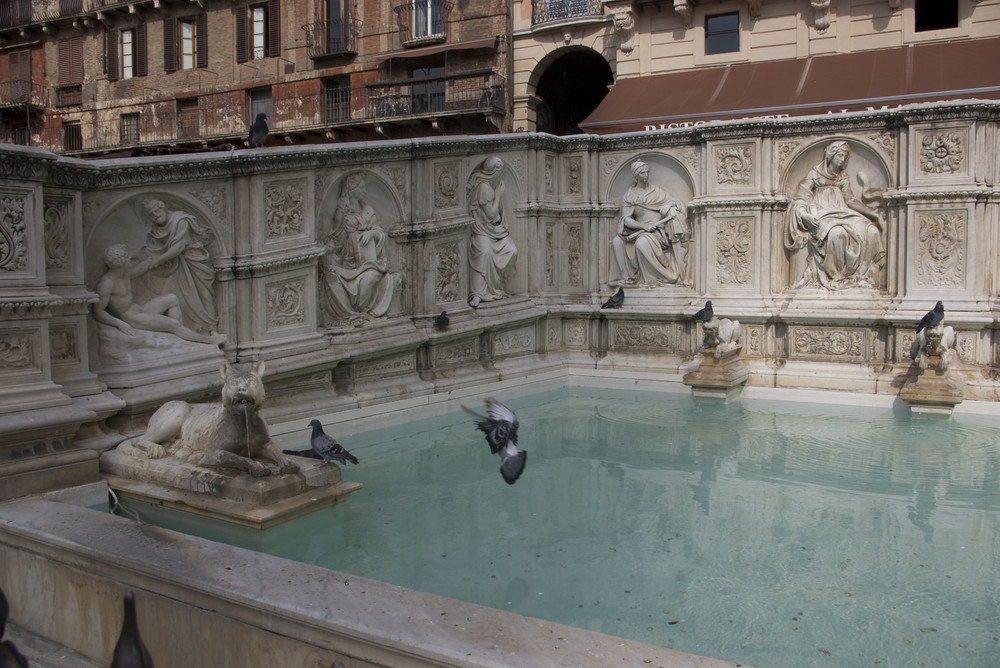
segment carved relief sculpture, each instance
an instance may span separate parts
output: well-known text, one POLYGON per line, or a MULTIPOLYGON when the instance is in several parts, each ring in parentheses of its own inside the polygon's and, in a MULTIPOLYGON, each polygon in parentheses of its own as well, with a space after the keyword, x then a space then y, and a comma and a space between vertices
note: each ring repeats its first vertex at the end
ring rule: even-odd
POLYGON ((832 0, 809 0, 814 12, 814 26, 817 31, 824 32, 830 26, 830 11, 832 0))
POLYGON ((328 319, 334 322, 349 322, 355 326, 360 326, 370 319, 386 316, 399 281, 398 275, 389 272, 385 249, 386 233, 378 224, 376 212, 365 200, 367 192, 364 173, 357 172, 345 178, 334 214, 331 232, 324 243, 328 251, 322 262, 321 270, 326 297, 322 306, 328 319))
POLYGON ((823 163, 812 168, 801 182, 789 210, 784 244, 790 255, 792 287, 822 287, 833 290, 854 287, 877 289, 881 286, 881 271, 885 263, 884 237, 885 229, 880 196, 870 191, 865 174, 858 172, 858 179, 864 189, 860 200, 854 196, 847 167, 851 150, 846 141, 834 141, 826 148, 823 163))
POLYGON ((211 241, 210 229, 198 221, 194 215, 180 210, 170 211, 162 200, 148 197, 142 203, 142 209, 150 223, 145 244, 139 255, 139 267, 133 273, 133 277, 142 277, 135 287, 139 295, 156 296, 171 294, 175 296, 185 327, 204 334, 215 334, 218 322, 214 291, 215 271, 208 246, 211 241))
POLYGON ((0 198, 0 268, 9 271, 21 271, 27 267, 27 255, 26 224, 24 214, 24 198, 0 198))
POLYGON ((632 163, 633 184, 624 194, 618 233, 612 242, 610 285, 614 287, 623 286, 655 287, 670 284, 686 284, 688 246, 691 236, 686 207, 681 201, 671 198, 662 188, 649 183, 649 166, 640 159, 632 163))
POLYGON ((469 304, 474 308, 484 301, 491 301, 509 296, 505 289, 506 280, 515 267, 518 251, 511 238, 506 224, 503 200, 505 185, 502 179, 503 161, 498 157, 494 156, 484 160, 473 172, 467 185, 467 204, 472 219, 470 249, 470 295, 469 304))
POLYGON ((611 16, 615 30, 619 36, 619 47, 623 53, 628 54, 632 53, 637 43, 637 39, 634 34, 634 16, 632 10, 628 8, 615 8, 612 12, 611 16))

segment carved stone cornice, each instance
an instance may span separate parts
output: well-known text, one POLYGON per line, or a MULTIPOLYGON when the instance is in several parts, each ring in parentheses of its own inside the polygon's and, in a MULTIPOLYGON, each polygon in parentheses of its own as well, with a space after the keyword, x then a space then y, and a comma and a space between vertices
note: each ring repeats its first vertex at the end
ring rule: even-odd
POLYGON ((0 178, 10 178, 36 181, 44 179, 57 158, 52 154, 35 149, 25 149, 18 146, 5 147, 4 153, 0 153, 0 178))
POLYGON ((920 189, 888 190, 883 193, 884 200, 887 205, 901 205, 911 202, 924 202, 953 203, 980 201, 1000 198, 1000 189, 984 184, 979 186, 971 188, 966 187, 953 189, 920 189))
POLYGON ((72 296, 59 296, 51 294, 36 294, 14 295, 6 297, 0 297, 0 319, 7 320, 49 318, 55 315, 77 314, 86 311, 90 304, 97 302, 98 298, 96 294, 90 293, 83 293, 72 296))
POLYGON ((473 223, 469 216, 450 220, 434 220, 395 225, 387 233, 390 238, 404 241, 411 238, 422 239, 440 236, 463 230, 473 223))
POLYGON ((754 210, 769 209, 782 210, 787 209, 789 202, 788 198, 782 195, 772 196, 761 195, 743 198, 709 199, 694 199, 688 205, 688 213, 697 213, 715 210, 754 210))
POLYGON ((217 273, 223 274, 219 278, 225 278, 227 273, 236 278, 250 278, 262 276, 312 265, 319 258, 326 254, 326 249, 319 244, 304 248, 297 248, 294 253, 285 252, 250 256, 237 257, 230 263, 216 262, 215 266, 217 273))

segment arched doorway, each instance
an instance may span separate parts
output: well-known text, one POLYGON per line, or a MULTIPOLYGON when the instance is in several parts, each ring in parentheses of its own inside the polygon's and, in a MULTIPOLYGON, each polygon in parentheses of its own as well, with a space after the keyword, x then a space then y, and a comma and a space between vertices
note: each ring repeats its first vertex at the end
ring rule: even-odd
POLYGON ((589 49, 568 50, 555 59, 540 76, 536 89, 539 102, 536 113, 536 131, 558 135, 580 134, 579 125, 597 106, 608 92, 608 87, 613 81, 613 73, 605 59, 598 53, 589 49))

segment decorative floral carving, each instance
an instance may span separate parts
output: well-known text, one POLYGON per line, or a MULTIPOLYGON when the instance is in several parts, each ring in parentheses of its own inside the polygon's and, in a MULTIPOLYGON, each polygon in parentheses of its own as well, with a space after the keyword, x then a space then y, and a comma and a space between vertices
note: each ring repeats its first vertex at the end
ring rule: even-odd
POLYGON ((654 348, 664 352, 669 352, 673 350, 674 344, 673 329, 668 325, 661 325, 641 323, 634 324, 623 323, 614 325, 613 348, 654 348))
POLYGON ((716 235, 716 280, 719 285, 732 285, 745 286, 751 282, 751 259, 752 239, 754 220, 750 218, 720 220, 716 235))
POLYGON ((550 287, 555 286, 555 262, 554 223, 547 223, 545 230, 545 269, 546 285, 550 287))
POLYGON ((746 327, 747 335, 745 339, 745 344, 744 351, 748 354, 755 356, 762 356, 763 329, 759 327, 746 327))
POLYGON ((582 268, 583 260, 583 251, 582 230, 579 224, 574 224, 567 227, 567 232, 569 239, 567 260, 569 273, 568 280, 569 284, 573 286, 583 286, 583 272, 582 268))
POLYGON ((440 303, 454 301, 460 298, 459 289, 459 246, 457 242, 436 245, 436 283, 435 287, 436 301, 440 303))
POLYGON ((224 221, 227 219, 225 191, 221 188, 207 188, 203 189, 196 189, 191 193, 210 210, 217 221, 224 221))
POLYGON ((407 191, 406 188, 406 170, 401 167, 395 167, 383 166, 381 169, 382 173, 385 174, 396 189, 398 193, 405 197, 407 191))
POLYGON ((415 371, 416 367, 415 357, 413 353, 404 353, 403 355, 361 363, 357 365, 357 371, 356 376, 360 378, 373 376, 378 377, 415 371))
POLYGON ((777 162, 780 169, 784 167, 795 152, 800 143, 799 141, 782 141, 777 143, 776 148, 777 162))
POLYGON ((749 145, 732 145, 718 148, 716 153, 717 163, 717 182, 721 184, 744 185, 752 183, 753 173, 753 147, 749 145))
POLYGON ((25 269, 27 264, 26 223, 24 214, 25 202, 23 198, 17 197, 2 197, 0 201, 0 268, 9 271, 20 271, 25 269))
POLYGON ((568 179, 568 189, 571 194, 579 194, 581 191, 581 159, 578 155, 573 157, 567 158, 566 162, 568 179))
POLYGON ((265 201, 267 236, 271 238, 298 234, 302 232, 304 218, 303 205, 305 197, 302 185, 298 183, 285 183, 283 184, 272 184, 265 189, 265 201))
POLYGON ((267 289, 267 323, 269 327, 280 327, 304 323, 306 319, 304 305, 305 299, 304 295, 305 281, 300 279, 277 284, 269 285, 267 289))
POLYGON ((966 238, 966 211, 943 211, 922 213, 917 215, 918 250, 917 279, 918 285, 940 287, 960 287, 965 284, 966 238))
POLYGON ((883 150, 890 160, 894 159, 896 142, 894 133, 886 131, 867 135, 867 139, 883 150))
POLYGON ((699 169, 700 161, 700 152, 694 148, 688 148, 677 151, 677 154, 681 161, 692 171, 696 171, 699 169))
POLYGON ((920 161, 920 167, 923 172, 931 174, 952 173, 960 172, 963 168, 964 158, 963 137, 960 133, 952 132, 951 133, 929 134, 924 135, 921 140, 920 161))
POLYGON ((792 328, 789 338, 791 345, 790 356, 851 358, 855 360, 863 360, 865 355, 865 335, 863 331, 856 330, 815 328, 792 328))
POLYGON ((458 202, 459 182, 458 169, 456 164, 452 163, 435 165, 435 181, 436 187, 435 194, 435 207, 439 209, 447 208, 457 206, 458 202))
POLYGON ((582 347, 587 344, 587 329, 585 321, 575 320, 568 320, 564 322, 565 338, 565 343, 571 346, 582 347))
POLYGON ((552 176, 553 168, 553 160, 552 156, 545 156, 544 167, 545 191, 549 193, 553 192, 553 180, 552 176))
POLYGON ((54 201, 47 199, 44 208, 44 239, 46 262, 46 269, 51 270, 70 270, 70 257, 68 209, 68 202, 64 200, 60 201, 54 201))
POLYGON ((494 336, 493 342, 493 346, 495 354, 510 354, 534 352, 535 333, 533 328, 520 328, 520 329, 501 332, 494 336))
POLYGON ((79 356, 77 352, 77 345, 76 332, 75 328, 68 327, 66 328, 51 328, 49 333, 50 345, 50 355, 52 362, 56 363, 61 362, 74 362, 79 361, 79 356))
POLYGON ((478 358, 478 341, 474 339, 466 339, 444 345, 436 348, 435 357, 436 362, 443 363, 456 363, 476 361, 478 358))
POLYGON ((618 164, 619 160, 612 156, 605 156, 602 163, 605 175, 610 175, 614 171, 618 164))
POLYGON ((29 334, 18 334, 10 333, 0 338, 0 368, 19 369, 34 367, 34 350, 32 338, 29 334))

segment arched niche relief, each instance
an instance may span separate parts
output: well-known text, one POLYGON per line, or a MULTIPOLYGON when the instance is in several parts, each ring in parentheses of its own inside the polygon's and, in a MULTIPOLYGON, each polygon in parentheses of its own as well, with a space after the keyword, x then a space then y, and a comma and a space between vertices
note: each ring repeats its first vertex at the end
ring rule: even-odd
MULTIPOLYGON (((528 289, 528 262, 537 249, 529 248, 533 241, 529 240, 524 208, 524 193, 518 173, 525 173, 521 156, 506 156, 488 154, 471 157, 464 166, 462 209, 469 222, 470 274, 477 271, 473 265, 472 238, 476 235, 477 216, 482 220, 484 215, 482 209, 477 213, 473 212, 473 192, 483 186, 492 197, 502 183, 502 191, 498 197, 501 204, 500 222, 508 231, 509 239, 517 250, 513 265, 499 281, 503 285, 488 285, 489 289, 512 296, 524 294, 528 289), (489 163, 498 158, 502 164, 498 175, 484 176, 484 170, 489 172, 489 163)), ((476 291, 476 286, 470 285, 471 292, 476 291)), ((470 275, 470 284, 476 279, 470 275)))
POLYGON ((316 240, 328 250, 320 261, 320 282, 319 306, 322 322, 328 327, 360 327, 373 320, 399 314, 402 277, 405 272, 402 251, 389 234, 392 228, 402 223, 403 209, 395 188, 380 175, 372 171, 363 169, 346 172, 333 179, 322 194, 317 209, 316 240))
POLYGON ((885 292, 887 284, 886 270, 890 239, 884 192, 893 186, 892 170, 876 147, 854 137, 834 136, 819 139, 804 145, 789 158, 780 176, 781 192, 789 197, 790 205, 781 220, 780 247, 785 272, 784 289, 812 289, 830 291, 849 289, 885 292))
POLYGON ((609 184, 607 199, 618 204, 619 208, 610 225, 609 282, 611 286, 649 288, 692 285, 692 268, 694 233, 694 216, 687 210, 696 192, 694 178, 685 166, 671 155, 650 152, 636 155, 622 161, 609 184))

